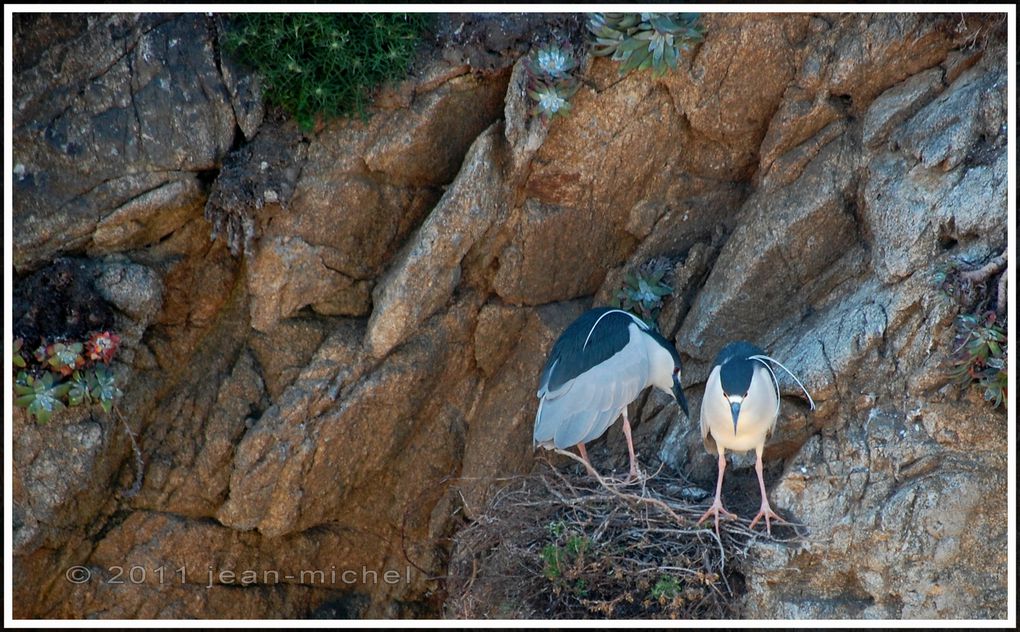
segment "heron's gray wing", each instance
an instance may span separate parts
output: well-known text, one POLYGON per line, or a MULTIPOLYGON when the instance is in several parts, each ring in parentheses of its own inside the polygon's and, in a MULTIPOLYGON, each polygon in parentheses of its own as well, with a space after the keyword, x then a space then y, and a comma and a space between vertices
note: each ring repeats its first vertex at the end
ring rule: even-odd
POLYGON ((643 343, 635 337, 617 353, 561 386, 559 390, 549 392, 543 399, 536 419, 535 442, 553 441, 555 446, 561 449, 598 438, 613 422, 624 407, 634 400, 647 383, 648 363, 643 343))
POLYGON ((600 405, 603 409, 592 425, 588 433, 580 442, 586 443, 601 437, 623 412, 626 407, 635 399, 647 383, 647 362, 640 365, 636 363, 622 370, 612 388, 604 390, 600 405))
POLYGON ((631 324, 647 330, 647 325, 631 314, 618 309, 606 308, 595 308, 585 313, 571 324, 555 342, 540 378, 538 396, 542 397, 549 392, 557 391, 573 379, 597 366, 622 350, 631 340, 631 324))

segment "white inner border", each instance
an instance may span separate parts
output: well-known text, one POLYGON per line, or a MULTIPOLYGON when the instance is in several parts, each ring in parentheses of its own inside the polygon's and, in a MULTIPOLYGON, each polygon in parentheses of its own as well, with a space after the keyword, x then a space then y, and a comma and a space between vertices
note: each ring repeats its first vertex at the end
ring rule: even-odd
MULTIPOLYGON (((12 247, 12 92, 13 60, 12 13, 21 12, 115 13, 124 12, 298 12, 530 12, 651 11, 683 10, 710 13, 757 12, 786 13, 817 12, 875 13, 972 12, 1008 12, 1008 128, 1009 132, 1008 221, 1008 295, 1010 322, 1016 323, 1016 53, 1016 11, 1012 4, 937 5, 933 4, 738 4, 730 5, 668 4, 559 4, 537 5, 506 4, 426 5, 401 4, 319 5, 217 4, 202 5, 102 4, 70 5, 64 4, 4 5, 4 116, 5 120, 4 173, 4 319, 3 366, 11 367, 13 266, 12 247)), ((12 620, 12 452, 12 371, 4 370, 4 611, 5 627, 77 627, 96 628, 119 627, 141 628, 164 627, 277 627, 366 628, 397 627, 440 628, 469 625, 494 628, 555 626, 564 628, 599 627, 612 628, 657 626, 711 628, 739 626, 744 620, 648 621, 611 621, 427 620, 409 621, 377 620, 336 621, 298 620, 261 621, 221 620, 73 620, 12 620)), ((1009 518, 1008 539, 1008 620, 888 620, 866 621, 842 620, 754 620, 753 625, 760 628, 799 627, 822 628, 841 627, 978 628, 1016 626, 1016 413, 1013 407, 1008 410, 1008 514, 1009 518)), ((1010 354, 1008 367, 1011 397, 1016 400, 1015 325, 1009 333, 1010 354)))

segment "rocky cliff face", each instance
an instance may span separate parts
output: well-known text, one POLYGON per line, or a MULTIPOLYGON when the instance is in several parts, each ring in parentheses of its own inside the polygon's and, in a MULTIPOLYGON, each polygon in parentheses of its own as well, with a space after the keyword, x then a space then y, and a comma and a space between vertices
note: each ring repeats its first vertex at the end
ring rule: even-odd
MULTIPOLYGON (((450 534, 479 510, 498 478, 531 470, 535 380, 552 340, 581 310, 611 298, 627 272, 656 256, 672 260, 675 293, 659 320, 683 355, 694 420, 711 357, 731 338, 752 339, 801 375, 819 405, 814 414, 792 396, 765 455, 774 507, 808 526, 803 546, 761 542, 743 566, 742 612, 749 617, 1005 617, 1007 416, 948 384, 943 360, 951 349, 954 306, 933 287, 933 273, 953 256, 979 261, 1006 247, 1006 51, 1000 19, 975 15, 704 15, 707 38, 674 74, 619 77, 611 61, 591 61, 571 115, 547 125, 528 120, 519 43, 549 35, 540 24, 517 40, 503 33, 505 54, 446 54, 379 96, 372 119, 332 121, 309 136, 264 112, 257 82, 219 54, 216 19, 202 15, 17 16, 14 77, 14 261, 19 284, 64 256, 112 307, 126 346, 117 369, 125 390, 119 417, 76 409, 41 427, 14 410, 14 604, 16 617, 171 617, 436 616, 450 534), (144 475, 139 493, 125 494, 138 473, 125 424, 139 437, 144 475), (361 581, 362 570, 400 572, 400 582, 361 581), (64 574, 74 564, 90 568, 91 581, 71 584, 64 574), (213 224, 238 237, 235 257, 225 239, 209 240, 213 224), (328 581, 331 571, 357 570, 359 581, 328 581), (245 570, 259 577, 240 586, 245 570)), ((695 429, 662 395, 649 393, 632 407, 639 457, 645 465, 660 461, 710 485, 716 473, 695 429)), ((591 448, 596 464, 626 463, 616 428, 591 448)), ((734 473, 725 493, 756 489, 752 471, 734 473)))

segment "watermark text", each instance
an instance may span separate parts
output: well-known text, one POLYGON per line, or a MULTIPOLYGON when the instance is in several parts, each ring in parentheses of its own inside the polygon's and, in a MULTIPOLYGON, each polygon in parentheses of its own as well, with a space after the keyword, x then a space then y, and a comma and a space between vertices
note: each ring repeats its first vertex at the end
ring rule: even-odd
POLYGON ((219 569, 209 566, 198 570, 184 565, 178 567, 166 566, 149 567, 138 565, 125 566, 115 565, 104 567, 78 565, 68 568, 64 575, 67 581, 76 584, 83 584, 94 581, 112 585, 125 584, 200 584, 208 588, 216 586, 245 586, 290 583, 306 585, 346 587, 359 584, 367 585, 411 583, 412 579, 412 566, 401 569, 338 568, 334 566, 324 569, 291 569, 284 571, 273 569, 219 569))

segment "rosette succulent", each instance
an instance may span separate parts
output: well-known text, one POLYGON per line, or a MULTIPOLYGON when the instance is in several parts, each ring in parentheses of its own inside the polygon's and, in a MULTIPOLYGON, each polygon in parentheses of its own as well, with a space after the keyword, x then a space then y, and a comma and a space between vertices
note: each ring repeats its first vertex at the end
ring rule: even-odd
POLYGON ((961 314, 956 318, 957 338, 957 347, 952 358, 952 368, 950 375, 956 382, 964 386, 973 384, 983 391, 983 398, 997 407, 1007 404, 1008 390, 1008 340, 1006 330, 996 323, 994 313, 989 313, 983 319, 973 314, 961 314))
POLYGON ((698 13, 593 13, 589 19, 588 28, 595 38, 592 54, 599 56, 607 56, 622 63, 619 74, 624 75, 634 69, 641 70, 652 68, 654 76, 661 76, 670 68, 676 69, 680 55, 691 50, 692 46, 704 38, 704 28, 698 24, 698 13))
POLYGON ((568 86, 553 84, 539 84, 528 91, 529 96, 537 102, 531 114, 541 116, 547 120, 555 116, 565 116, 571 111, 571 105, 569 100, 577 90, 577 85, 568 86))
POLYGON ((571 111, 569 100, 576 92, 579 86, 572 73, 577 67, 576 59, 568 46, 560 46, 553 44, 536 49, 528 58, 525 65, 528 77, 527 94, 537 103, 532 111, 532 116, 540 116, 547 121, 556 115, 564 116, 571 111))
POLYGON ((114 333, 105 331, 92 334, 86 344, 86 349, 88 358, 93 361, 100 361, 107 364, 110 362, 120 343, 120 337, 114 333))
POLYGON ((70 375, 77 369, 84 365, 85 361, 82 355, 83 347, 83 343, 69 343, 67 344, 58 342, 48 346, 46 349, 47 361, 52 370, 58 372, 65 377, 70 375))
POLYGON ((550 45, 537 49, 529 59, 529 69, 534 76, 555 79, 562 79, 569 78, 571 71, 575 69, 577 65, 576 61, 569 47, 561 47, 554 45, 550 45))
POLYGON ((40 423, 48 422, 53 413, 62 409, 97 403, 107 412, 111 412, 114 401, 123 395, 116 383, 115 375, 108 367, 119 347, 120 336, 110 331, 93 332, 85 342, 63 340, 51 343, 42 340, 32 355, 26 353, 23 339, 16 338, 13 345, 14 369, 18 371, 15 381, 15 405, 25 409, 40 423))
POLYGON ((641 267, 637 274, 633 273, 628 274, 623 287, 614 298, 614 306, 630 311, 650 324, 654 324, 662 307, 663 298, 672 294, 674 290, 662 280, 670 268, 668 260, 663 259, 653 259, 641 267))
POLYGON ((122 396, 122 391, 115 385, 115 377, 112 371, 106 367, 102 366, 97 366, 91 371, 87 377, 90 393, 92 398, 100 403, 104 411, 111 412, 113 400, 122 396))
POLYGON ((22 371, 15 381, 16 405, 23 408, 40 423, 47 423, 53 413, 64 408, 63 399, 72 385, 66 383, 55 383, 53 374, 48 372, 36 378, 22 371))

